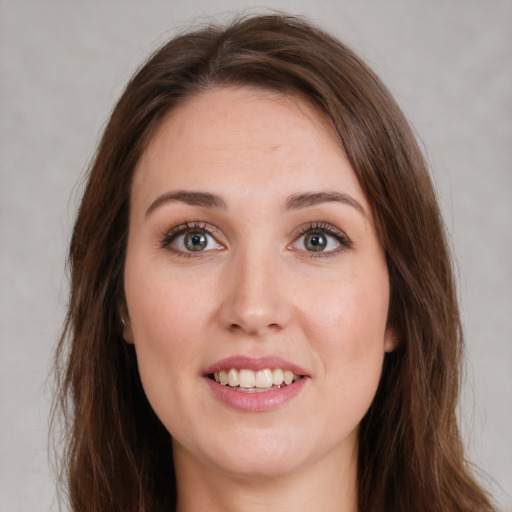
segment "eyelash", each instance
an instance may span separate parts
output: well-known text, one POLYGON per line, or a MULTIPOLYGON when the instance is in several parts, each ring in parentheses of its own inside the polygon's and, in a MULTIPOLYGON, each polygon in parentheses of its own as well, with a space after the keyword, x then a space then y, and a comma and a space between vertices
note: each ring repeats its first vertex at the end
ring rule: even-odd
POLYGON ((314 252, 310 251, 302 251, 312 258, 323 258, 332 257, 340 251, 352 248, 352 243, 348 237, 344 233, 328 223, 324 222, 311 222, 298 228, 293 240, 292 244, 296 243, 300 238, 309 233, 320 233, 332 237, 339 243, 339 247, 336 248, 329 251, 314 252))
MULTIPOLYGON (((216 240, 220 237, 217 233, 217 230, 209 224, 202 222, 185 222, 163 233, 160 242, 160 246, 162 249, 166 249, 175 254, 181 257, 199 257, 203 251, 198 251, 198 255, 191 251, 183 251, 175 248, 171 245, 178 237, 187 233, 187 232, 196 230, 204 232, 216 240)), ((221 245, 221 242, 216 242, 221 245)))
MULTIPOLYGON (((346 235, 341 231, 335 228, 331 224, 324 222, 310 222, 298 228, 294 235, 293 241, 288 247, 297 242, 300 238, 309 233, 320 233, 332 237, 339 243, 339 247, 328 251, 320 251, 316 253, 312 251, 300 250, 311 258, 321 258, 330 257, 342 250, 352 248, 352 243, 346 235)), ((217 230, 209 224, 202 222, 185 222, 163 233, 160 242, 160 247, 169 251, 181 257, 200 257, 203 251, 198 251, 198 255, 191 251, 183 251, 175 248, 171 245, 178 237, 194 230, 203 231, 216 240, 221 237, 217 234, 217 230)), ((220 242, 216 242, 222 245, 220 242)))

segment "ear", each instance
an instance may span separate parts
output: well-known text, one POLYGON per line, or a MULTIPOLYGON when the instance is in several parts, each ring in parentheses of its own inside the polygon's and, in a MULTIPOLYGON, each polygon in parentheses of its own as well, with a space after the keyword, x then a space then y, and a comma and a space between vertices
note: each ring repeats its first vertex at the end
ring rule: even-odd
POLYGON ((133 329, 132 331, 131 321, 127 311, 126 306, 120 309, 119 315, 122 326, 122 336, 127 343, 133 344, 134 342, 133 329))
POLYGON ((393 352, 397 348, 399 344, 399 336, 397 331, 394 327, 388 326, 386 329, 384 340, 384 351, 387 353, 393 352))

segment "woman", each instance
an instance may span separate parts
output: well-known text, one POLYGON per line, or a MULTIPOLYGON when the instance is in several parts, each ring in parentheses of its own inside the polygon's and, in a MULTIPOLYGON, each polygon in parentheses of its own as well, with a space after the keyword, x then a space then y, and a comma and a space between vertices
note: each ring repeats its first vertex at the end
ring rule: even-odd
POLYGON ((493 511, 485 492, 475 483, 466 463, 455 416, 462 338, 452 275, 443 226, 425 162, 403 114, 377 77, 347 47, 298 18, 268 15, 235 22, 227 28, 210 27, 175 38, 156 52, 131 80, 110 118, 94 161, 77 218, 70 249, 71 294, 68 318, 58 351, 62 409, 69 421, 65 471, 73 510, 134 511, 270 510, 415 511, 493 511))

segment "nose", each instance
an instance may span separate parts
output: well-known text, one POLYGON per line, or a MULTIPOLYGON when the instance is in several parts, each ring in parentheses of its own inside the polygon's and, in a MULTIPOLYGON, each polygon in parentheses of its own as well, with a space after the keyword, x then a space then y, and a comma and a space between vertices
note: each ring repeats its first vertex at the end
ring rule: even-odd
POLYGON ((241 255, 230 262, 226 269, 225 280, 222 286, 225 290, 220 310, 220 320, 224 327, 230 331, 260 337, 279 331, 287 326, 292 318, 292 308, 287 296, 285 283, 286 279, 279 264, 268 255, 256 254, 241 255))

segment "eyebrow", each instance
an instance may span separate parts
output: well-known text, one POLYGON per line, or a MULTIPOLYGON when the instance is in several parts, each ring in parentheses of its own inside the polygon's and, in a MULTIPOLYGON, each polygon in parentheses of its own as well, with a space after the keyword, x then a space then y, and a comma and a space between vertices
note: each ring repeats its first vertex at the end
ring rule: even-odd
POLYGON ((219 196, 214 194, 202 192, 176 191, 163 194, 153 201, 146 211, 145 215, 147 216, 157 208, 165 204, 173 202, 182 202, 192 206, 196 206, 212 208, 227 209, 227 203, 219 196))
POLYGON ((318 192, 314 193, 300 193, 290 196, 286 202, 284 207, 285 211, 294 210, 314 206, 328 202, 338 202, 352 207, 359 211, 364 217, 367 217, 366 211, 359 202, 349 195, 338 192, 318 192))
MULTIPOLYGON (((211 193, 201 192, 179 191, 174 191, 163 194, 153 201, 147 210, 145 215, 147 216, 158 207, 173 202, 182 202, 189 205, 211 208, 227 209, 227 203, 219 196, 211 193)), ((298 193, 293 195, 288 198, 284 206, 285 211, 295 210, 314 206, 328 202, 338 202, 353 207, 366 217, 366 213, 361 204, 349 195, 338 192, 327 192, 308 193, 298 193)))

